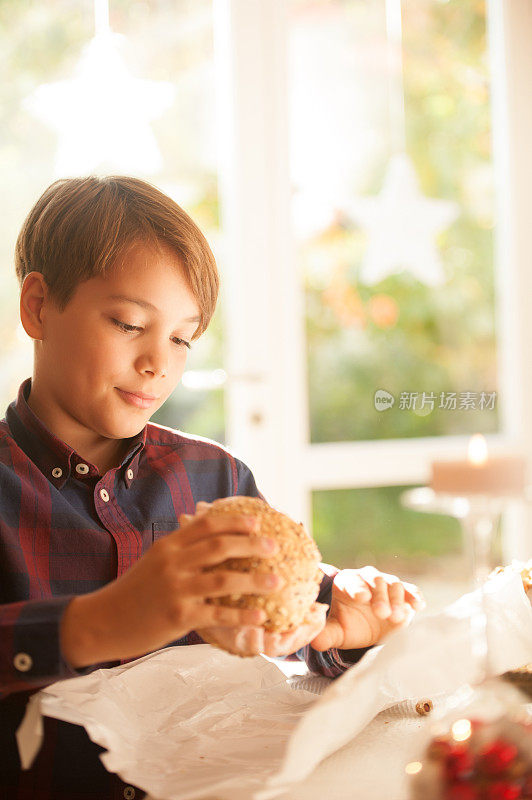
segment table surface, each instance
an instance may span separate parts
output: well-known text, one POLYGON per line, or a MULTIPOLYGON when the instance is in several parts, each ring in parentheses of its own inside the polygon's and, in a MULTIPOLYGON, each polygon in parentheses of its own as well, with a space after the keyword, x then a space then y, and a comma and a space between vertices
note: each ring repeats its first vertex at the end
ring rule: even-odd
MULTIPOLYGON (((424 727, 430 724, 430 717, 420 717, 413 709, 413 705, 404 703, 382 712, 354 739, 320 763, 316 769, 303 781, 290 787, 286 792, 278 796, 277 800, 325 800, 332 797, 336 800, 408 800, 407 777, 404 770, 406 764, 420 755, 416 745, 416 738, 422 736, 424 727)), ((205 794, 200 800, 220 800, 216 796, 205 794)), ((145 800, 157 800, 153 796, 145 800)), ((420 743, 419 748, 424 749, 420 743)))

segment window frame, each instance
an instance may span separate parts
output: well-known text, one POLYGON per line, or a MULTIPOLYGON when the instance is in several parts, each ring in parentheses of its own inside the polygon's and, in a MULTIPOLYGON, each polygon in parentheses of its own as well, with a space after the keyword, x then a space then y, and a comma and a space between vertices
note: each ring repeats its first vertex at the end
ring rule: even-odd
MULTIPOLYGON (((220 195, 227 254, 222 267, 227 287, 227 439, 230 448, 253 468, 259 486, 271 503, 312 527, 312 494, 313 490, 420 484, 429 480, 431 461, 439 457, 464 458, 469 436, 451 436, 314 444, 309 441, 304 302, 290 226, 288 39, 289 14, 286 0, 213 0, 214 36, 220 151, 220 195)), ((488 34, 491 74, 493 149, 497 203, 496 258, 500 433, 487 437, 490 453, 532 452, 532 416, 526 414, 527 398, 532 396, 532 362, 527 357, 527 342, 532 340, 532 317, 527 307, 527 297, 532 297, 532 276, 527 257, 532 250, 532 228, 527 221, 527 204, 532 166, 532 102, 532 53, 527 45, 532 37, 532 7, 527 0, 487 0, 488 34)), ((532 513, 515 509, 504 543, 505 557, 529 557, 532 513)))

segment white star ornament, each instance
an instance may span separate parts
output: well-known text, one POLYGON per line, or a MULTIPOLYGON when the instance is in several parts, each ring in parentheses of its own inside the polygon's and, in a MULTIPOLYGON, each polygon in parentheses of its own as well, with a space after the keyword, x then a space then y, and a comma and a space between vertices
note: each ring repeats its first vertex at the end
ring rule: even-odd
POLYGON ((436 235, 448 227, 458 214, 459 210, 457 203, 426 198, 420 191, 416 174, 410 159, 403 153, 391 158, 381 192, 377 197, 358 198, 349 205, 349 213, 367 233, 368 244, 361 268, 360 280, 367 284, 377 283, 387 276, 406 268, 422 282, 433 287, 445 283, 445 275, 435 241, 436 235))

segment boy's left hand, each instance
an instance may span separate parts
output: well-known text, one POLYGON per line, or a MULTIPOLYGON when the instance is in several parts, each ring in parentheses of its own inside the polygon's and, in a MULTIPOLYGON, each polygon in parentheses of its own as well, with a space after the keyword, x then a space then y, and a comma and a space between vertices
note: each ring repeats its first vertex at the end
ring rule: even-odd
POLYGON ((415 586, 389 574, 380 572, 371 566, 358 569, 347 569, 336 572, 335 568, 330 568, 334 578, 332 589, 330 614, 326 620, 326 605, 315 603, 310 622, 283 634, 270 633, 257 626, 247 626, 236 629, 211 628, 197 632, 212 643, 217 643, 235 654, 249 656, 262 653, 271 657, 287 655, 310 643, 315 650, 322 651, 332 648, 345 649, 363 648, 378 643, 388 632, 408 624, 416 610, 421 610, 425 604, 419 589, 415 586))
POLYGON ((323 651, 333 647, 339 649, 353 649, 367 647, 378 643, 386 634, 409 623, 417 610, 421 610, 426 605, 420 591, 415 585, 402 581, 394 575, 380 572, 373 567, 367 566, 360 569, 347 569, 337 572, 333 581, 330 612, 325 627, 310 643, 315 650, 323 651))

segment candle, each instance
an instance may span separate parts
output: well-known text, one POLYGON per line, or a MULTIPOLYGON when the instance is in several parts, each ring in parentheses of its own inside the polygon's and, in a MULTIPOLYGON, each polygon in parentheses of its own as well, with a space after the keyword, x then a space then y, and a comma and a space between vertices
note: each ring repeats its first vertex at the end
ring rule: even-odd
POLYGON ((470 439, 467 460, 437 461, 432 464, 431 488, 437 492, 460 495, 480 494, 493 496, 520 495, 525 491, 526 465, 525 459, 519 455, 488 456, 486 440, 482 435, 476 434, 470 439))

